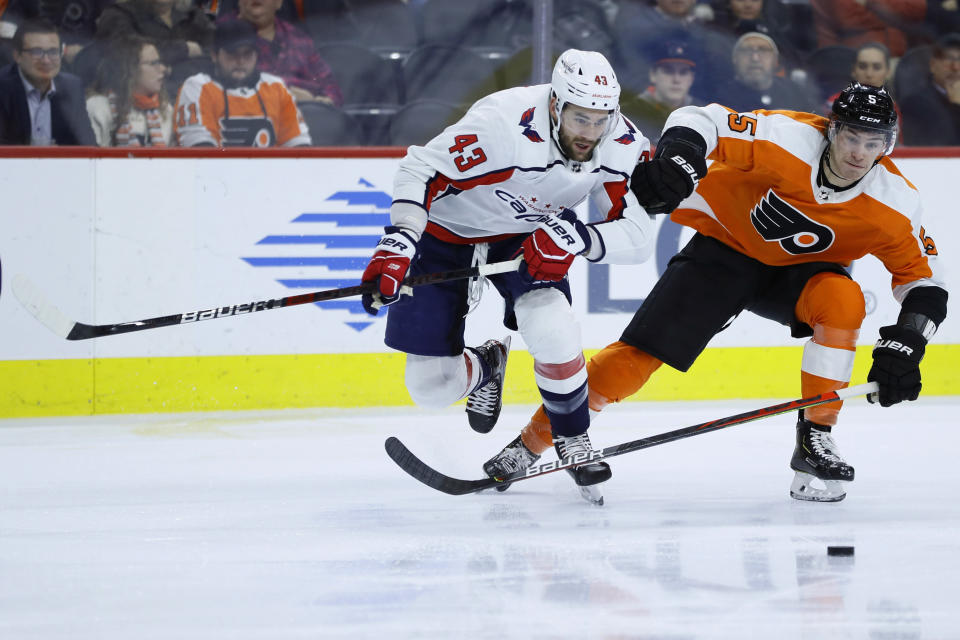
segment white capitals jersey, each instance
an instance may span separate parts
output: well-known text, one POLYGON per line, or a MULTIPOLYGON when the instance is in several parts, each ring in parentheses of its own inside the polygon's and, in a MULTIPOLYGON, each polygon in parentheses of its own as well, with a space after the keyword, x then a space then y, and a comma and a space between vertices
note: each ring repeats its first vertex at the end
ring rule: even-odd
POLYGON ((603 241, 587 255, 591 260, 616 263, 641 262, 651 255, 653 241, 653 223, 627 186, 636 163, 649 157, 649 140, 622 115, 612 131, 596 149, 588 162, 578 163, 565 159, 551 137, 549 109, 550 84, 503 90, 479 100, 462 118, 424 146, 410 146, 395 179, 392 212, 392 223, 426 232, 448 242, 471 244, 534 232, 539 223, 566 208, 572 208, 590 197, 608 221, 594 226, 603 241))

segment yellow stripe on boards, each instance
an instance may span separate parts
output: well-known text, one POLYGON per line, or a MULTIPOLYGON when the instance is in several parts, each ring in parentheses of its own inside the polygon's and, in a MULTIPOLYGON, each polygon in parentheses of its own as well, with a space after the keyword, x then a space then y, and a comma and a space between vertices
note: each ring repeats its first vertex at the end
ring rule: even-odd
MULTIPOLYGON (((411 405, 404 383, 404 355, 395 353, 378 354, 337 354, 139 358, 76 360, 0 361, 0 417, 9 417, 295 408, 326 406, 342 408, 411 405)), ((745 398, 795 399, 800 395, 800 366, 802 347, 708 348, 685 375, 664 365, 631 400, 664 401, 745 398)), ((960 374, 954 364, 960 360, 960 345, 933 345, 929 346, 923 365, 924 395, 960 395, 960 374)), ((505 403, 539 403, 529 353, 513 350, 508 366, 505 403)), ((853 377, 855 384, 864 381, 870 365, 870 346, 859 347, 853 377)))

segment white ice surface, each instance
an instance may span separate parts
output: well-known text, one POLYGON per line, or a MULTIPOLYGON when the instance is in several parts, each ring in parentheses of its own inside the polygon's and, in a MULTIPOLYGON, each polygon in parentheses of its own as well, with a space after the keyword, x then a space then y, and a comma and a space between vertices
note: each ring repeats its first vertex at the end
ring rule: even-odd
MULTIPOLYGON (((957 399, 924 398, 889 410, 849 400, 835 437, 858 474, 845 501, 835 504, 800 503, 788 497, 794 416, 780 416, 614 458, 614 478, 605 485, 606 507, 594 507, 581 500, 562 472, 516 485, 506 492, 454 497, 435 492, 407 476, 383 453, 383 439, 395 434, 426 461, 449 475, 477 479, 481 463, 510 439, 529 414, 529 407, 507 407, 496 430, 484 437, 469 431, 462 410, 312 411, 135 416, 0 421, 0 639, 118 639, 459 638, 569 638, 644 639, 719 638, 908 640, 960 638, 960 441, 957 399), (854 558, 827 557, 831 544, 856 546, 854 558)), ((766 405, 766 401, 631 405, 608 409, 592 430, 595 446, 605 446, 766 405)))

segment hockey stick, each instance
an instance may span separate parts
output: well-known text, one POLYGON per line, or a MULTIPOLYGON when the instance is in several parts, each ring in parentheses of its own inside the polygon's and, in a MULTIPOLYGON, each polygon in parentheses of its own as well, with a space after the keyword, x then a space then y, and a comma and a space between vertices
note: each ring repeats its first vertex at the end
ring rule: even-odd
POLYGON ((385 449, 390 458, 402 469, 414 478, 434 489, 452 495, 465 495, 500 485, 529 479, 590 462, 594 462, 697 435, 801 409, 808 408, 856 396, 873 393, 878 390, 877 382, 868 383, 806 398, 770 406, 723 418, 608 447, 601 450, 536 465, 503 477, 464 480, 447 476, 430 467, 418 458, 396 437, 390 437, 385 442, 385 449))
MULTIPOLYGON (((71 340, 81 340, 209 320, 354 296, 374 291, 376 284, 366 283, 354 286, 228 306, 157 317, 137 321, 98 325, 90 325, 70 320, 55 306, 46 301, 32 282, 21 273, 13 278, 13 292, 23 306, 43 324, 59 336, 71 340)), ((460 269, 413 276, 404 280, 403 286, 414 287, 509 272, 518 269, 523 257, 518 257, 512 260, 460 269)))

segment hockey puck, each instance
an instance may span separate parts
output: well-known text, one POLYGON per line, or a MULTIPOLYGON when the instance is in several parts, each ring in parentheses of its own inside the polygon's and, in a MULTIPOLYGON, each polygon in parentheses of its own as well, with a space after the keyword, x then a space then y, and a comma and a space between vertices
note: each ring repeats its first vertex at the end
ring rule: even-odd
POLYGON ((827 556, 854 556, 854 546, 827 546, 827 556))

